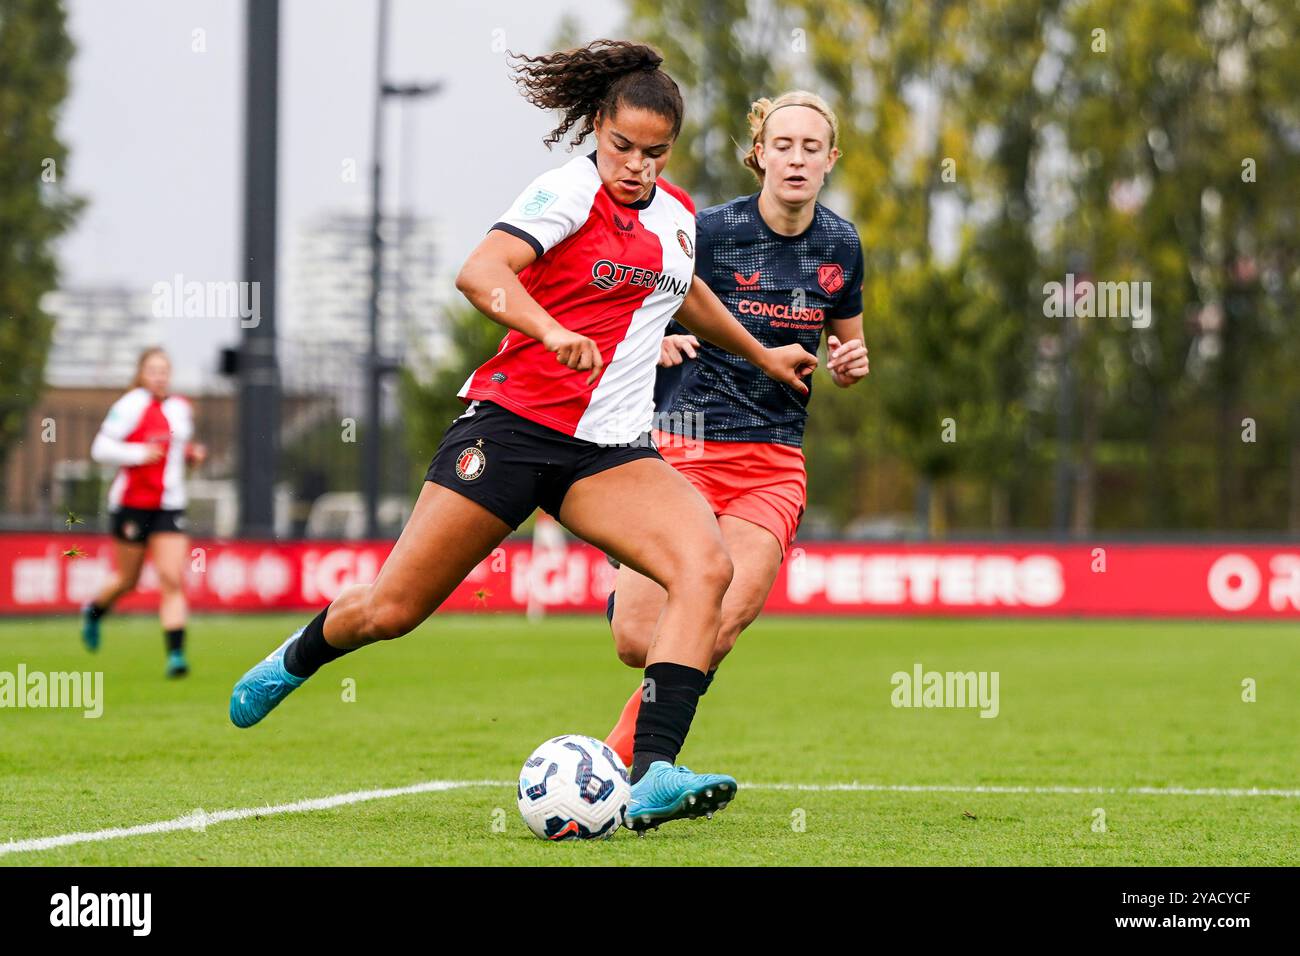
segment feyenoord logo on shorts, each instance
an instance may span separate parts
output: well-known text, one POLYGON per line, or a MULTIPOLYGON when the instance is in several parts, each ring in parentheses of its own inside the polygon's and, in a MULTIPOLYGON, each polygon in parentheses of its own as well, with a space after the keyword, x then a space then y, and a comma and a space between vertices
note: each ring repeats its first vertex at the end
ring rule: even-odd
MULTIPOLYGON (((486 458, 480 447, 474 446, 468 446, 458 455, 455 467, 456 473, 459 478, 466 481, 472 481, 482 475, 486 465, 486 458)), ((483 440, 478 439, 478 446, 482 446, 483 440)))
POLYGON ((122 524, 122 532, 124 539, 134 541, 139 537, 140 527, 135 521, 129 520, 122 524))

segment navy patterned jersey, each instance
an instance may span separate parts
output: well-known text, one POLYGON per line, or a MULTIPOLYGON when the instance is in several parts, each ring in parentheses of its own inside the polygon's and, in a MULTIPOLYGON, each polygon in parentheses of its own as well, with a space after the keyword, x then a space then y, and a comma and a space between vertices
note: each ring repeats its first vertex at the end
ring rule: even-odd
MULTIPOLYGON (((757 193, 700 211, 696 218, 696 273, 749 332, 766 347, 797 343, 816 355, 826 320, 858 316, 862 310, 863 259, 859 239, 854 225, 817 203, 811 226, 798 236, 783 236, 770 229, 759 214, 757 193)), ((784 384, 773 381, 752 364, 711 344, 703 342, 696 359, 659 372, 655 396, 660 429, 712 441, 761 442, 801 447, 809 400, 784 384)), ((668 334, 686 332, 674 322, 668 334)))

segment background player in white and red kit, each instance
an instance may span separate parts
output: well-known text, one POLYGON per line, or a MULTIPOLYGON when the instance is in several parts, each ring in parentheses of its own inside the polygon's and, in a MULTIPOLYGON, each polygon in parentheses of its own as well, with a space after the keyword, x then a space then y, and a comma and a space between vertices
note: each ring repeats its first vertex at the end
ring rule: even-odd
POLYGON ((167 647, 167 676, 178 677, 189 672, 183 649, 188 608, 183 589, 183 572, 188 553, 188 538, 184 530, 186 465, 201 463, 207 453, 202 445, 193 443, 193 420, 189 400, 170 393, 171 363, 161 348, 150 348, 141 354, 133 387, 114 403, 92 444, 91 457, 99 463, 120 467, 108 493, 108 505, 115 546, 115 572, 91 603, 83 609, 82 638, 89 650, 97 651, 100 641, 100 621, 118 599, 135 588, 147 554, 157 575, 161 598, 159 613, 167 647))
MULTIPOLYGON (((636 830, 719 809, 735 795, 737 783, 727 775, 697 774, 675 765, 705 681, 732 567, 709 507, 688 481, 662 460, 649 437, 655 370, 666 325, 673 314, 695 332, 799 391, 817 360, 797 345, 766 349, 730 314, 695 273, 695 211, 688 194, 660 178, 683 120, 682 96, 652 48, 627 42, 597 41, 584 48, 522 59, 517 79, 529 101, 564 115, 549 144, 576 128, 575 144, 594 132, 596 149, 536 178, 495 224, 461 269, 456 286, 483 314, 509 329, 497 353, 473 374, 460 393, 470 408, 447 429, 411 517, 374 583, 354 585, 235 684, 230 705, 231 720, 241 728, 257 723, 320 666, 358 647, 406 634, 431 614, 472 569, 539 506, 572 532, 660 583, 667 591, 663 615, 647 649, 645 675, 657 689, 636 726, 628 825, 636 830)), ((556 836, 570 832, 566 821, 557 821, 556 836)))
MULTIPOLYGON (((863 257, 855 227, 816 201, 837 156, 837 119, 820 97, 800 90, 755 102, 749 118, 752 145, 745 162, 761 182, 760 192, 702 211, 697 218, 697 272, 752 334, 769 347, 793 343, 814 355, 826 334, 831 378, 841 388, 860 382, 869 370, 862 320, 863 257)), ((772 381, 744 362, 690 336, 670 335, 664 339, 658 396, 661 432, 655 438, 664 457, 708 499, 734 564, 734 575, 723 601, 720 631, 710 662, 708 681, 743 631, 759 614, 793 539, 806 504, 806 476, 801 446, 810 393, 772 381)), ((664 605, 664 590, 653 580, 624 565, 608 605, 619 658, 639 668, 664 605)), ((644 693, 638 687, 606 740, 620 755, 630 752, 644 693)))

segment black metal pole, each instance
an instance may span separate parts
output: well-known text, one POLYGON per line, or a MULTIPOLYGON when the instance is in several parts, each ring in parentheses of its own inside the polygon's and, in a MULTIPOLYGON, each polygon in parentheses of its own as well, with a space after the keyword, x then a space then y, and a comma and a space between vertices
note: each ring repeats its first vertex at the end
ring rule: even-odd
POLYGON ((372 202, 370 228, 371 266, 371 283, 368 315, 369 323, 369 346, 366 371, 367 401, 365 430, 362 445, 362 478, 365 503, 365 534, 370 540, 378 537, 378 505, 380 490, 382 443, 380 412, 381 378, 379 343, 379 305, 382 276, 382 241, 380 233, 382 216, 382 159, 384 124, 384 108, 389 0, 379 0, 372 155, 372 202))
POLYGON ((255 306, 250 317, 240 319, 242 328, 239 368, 239 403, 240 527, 242 536, 266 538, 274 535, 273 497, 279 457, 280 383, 276 347, 275 302, 277 212, 278 39, 279 0, 247 0, 246 9, 245 120, 244 200, 242 280, 249 285, 247 303, 255 306))

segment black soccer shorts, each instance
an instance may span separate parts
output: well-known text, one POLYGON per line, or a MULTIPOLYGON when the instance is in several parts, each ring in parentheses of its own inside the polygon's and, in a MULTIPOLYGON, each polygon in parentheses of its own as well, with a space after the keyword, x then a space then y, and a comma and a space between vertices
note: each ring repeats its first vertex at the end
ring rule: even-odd
POLYGON ((150 535, 157 533, 174 532, 185 533, 184 510, 174 509, 143 509, 127 507, 122 507, 110 513, 112 535, 119 540, 129 543, 145 543, 150 535))
POLYGON ((518 528, 538 506, 556 518, 565 496, 574 482, 625 463, 645 458, 661 458, 648 433, 626 445, 603 445, 570 436, 532 421, 490 401, 475 401, 468 412, 455 420, 447 430, 427 472, 425 479, 446 487, 483 506, 513 528, 518 528))

